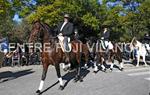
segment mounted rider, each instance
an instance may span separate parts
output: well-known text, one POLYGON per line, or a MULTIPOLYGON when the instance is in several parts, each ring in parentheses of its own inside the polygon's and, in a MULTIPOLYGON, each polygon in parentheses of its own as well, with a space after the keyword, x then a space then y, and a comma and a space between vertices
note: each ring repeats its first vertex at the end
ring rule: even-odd
POLYGON ((69 62, 70 58, 68 57, 70 57, 71 45, 70 43, 69 45, 72 35, 73 37, 73 29, 74 31, 73 23, 69 22, 70 17, 69 14, 65 14, 64 17, 64 21, 59 23, 57 26, 56 30, 55 31, 57 32, 57 36, 59 40, 59 43, 62 49, 66 56, 66 62, 69 62))
POLYGON ((70 19, 69 14, 65 14, 64 17, 64 21, 58 24, 57 29, 58 34, 58 38, 61 37, 59 38, 63 37, 64 38, 58 40, 63 40, 64 47, 64 51, 67 52, 71 51, 69 49, 69 45, 68 44, 70 40, 70 38, 73 34, 73 28, 74 30, 73 25, 73 23, 69 22, 69 17, 70 19))
POLYGON ((110 32, 107 27, 104 27, 104 30, 103 30, 101 39, 102 43, 102 47, 104 50, 108 49, 109 43, 110 32))

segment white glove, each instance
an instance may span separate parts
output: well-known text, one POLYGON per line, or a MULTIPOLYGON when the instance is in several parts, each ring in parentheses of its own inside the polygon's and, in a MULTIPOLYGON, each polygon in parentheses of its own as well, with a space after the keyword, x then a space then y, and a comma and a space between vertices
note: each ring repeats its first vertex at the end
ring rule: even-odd
POLYGON ((59 33, 59 36, 62 36, 62 33, 59 33))
POLYGON ((101 37, 102 41, 104 38, 105 37, 101 37))

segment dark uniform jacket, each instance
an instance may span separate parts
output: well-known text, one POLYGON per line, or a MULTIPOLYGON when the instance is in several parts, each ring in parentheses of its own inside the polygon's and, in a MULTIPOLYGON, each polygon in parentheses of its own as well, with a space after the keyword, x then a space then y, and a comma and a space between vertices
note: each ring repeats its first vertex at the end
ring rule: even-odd
POLYGON ((110 32, 108 30, 104 33, 103 31, 102 36, 103 38, 104 36, 104 40, 109 41, 110 32))
POLYGON ((65 25, 62 30, 61 32, 60 30, 64 22, 62 22, 58 24, 57 29, 58 30, 56 30, 58 34, 60 33, 64 34, 62 35, 65 36, 69 37, 73 35, 73 24, 69 22, 65 24, 65 25))

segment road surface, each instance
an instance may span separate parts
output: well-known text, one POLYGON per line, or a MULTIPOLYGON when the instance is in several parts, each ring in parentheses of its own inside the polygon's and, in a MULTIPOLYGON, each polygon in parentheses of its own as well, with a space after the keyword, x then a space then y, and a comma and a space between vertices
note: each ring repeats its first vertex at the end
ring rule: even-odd
MULTIPOLYGON (((73 80, 74 73, 71 73, 65 72, 61 70, 61 75, 62 73, 64 84, 65 82, 65 87, 63 91, 61 91, 57 88, 59 88, 59 84, 57 81, 56 73, 54 67, 50 65, 49 69, 43 90, 43 91, 42 95, 149 95, 150 89, 150 66, 145 67, 143 66, 138 67, 138 68, 132 65, 128 64, 125 65, 125 70, 122 72, 117 69, 114 69, 114 71, 105 73, 100 71, 96 74, 93 73, 93 69, 92 68, 82 71, 82 75, 84 76, 84 80, 85 81, 81 82, 74 83, 73 80)), ((37 89, 39 85, 41 77, 42 70, 42 66, 40 65, 31 65, 33 66, 29 66, 17 67, 18 66, 12 67, 6 67, 0 68, 0 95, 37 95, 35 92, 37 89)))

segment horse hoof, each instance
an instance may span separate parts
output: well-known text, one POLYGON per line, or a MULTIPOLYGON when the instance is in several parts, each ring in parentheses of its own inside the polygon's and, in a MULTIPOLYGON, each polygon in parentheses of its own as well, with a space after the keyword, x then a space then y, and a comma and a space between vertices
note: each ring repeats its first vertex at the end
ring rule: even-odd
POLYGON ((145 68, 146 67, 149 65, 145 64, 145 68))
POLYGON ((83 79, 80 79, 80 82, 83 82, 83 79))
POLYGON ((65 68, 62 70, 66 72, 66 71, 69 69, 65 68))
POLYGON ((64 86, 60 86, 59 89, 59 90, 63 90, 64 88, 64 86))
POLYGON ((74 83, 75 83, 80 79, 76 78, 74 79, 74 83))
POLYGON ((94 71, 92 72, 96 74, 98 72, 99 71, 94 71))
POLYGON ((83 69, 88 69, 88 66, 84 66, 83 69))
POLYGON ((114 71, 112 70, 114 69, 110 68, 110 72, 114 71))
POLYGON ((102 72, 106 72, 106 68, 102 70, 102 72))
POLYGON ((123 71, 124 69, 125 68, 120 68, 120 71, 123 71))
POLYGON ((40 92, 42 91, 38 90, 35 92, 39 95, 42 93, 40 92))
POLYGON ((74 83, 77 83, 78 80, 76 79, 74 79, 74 83))

